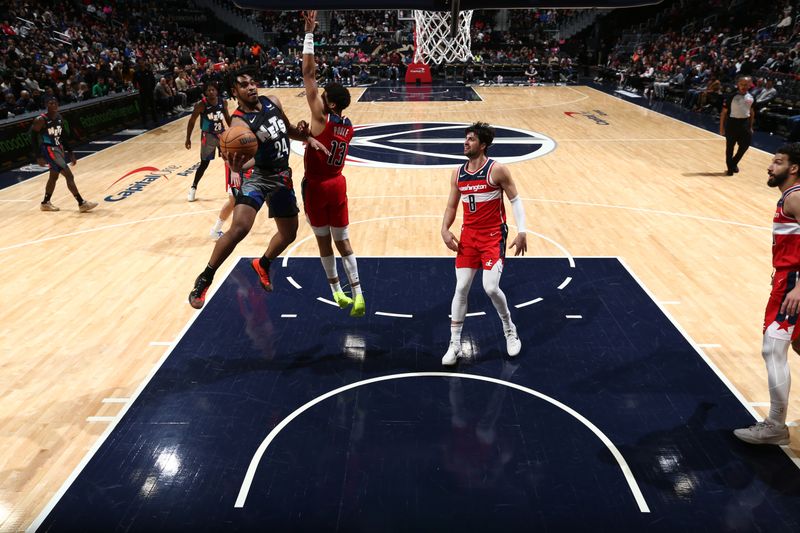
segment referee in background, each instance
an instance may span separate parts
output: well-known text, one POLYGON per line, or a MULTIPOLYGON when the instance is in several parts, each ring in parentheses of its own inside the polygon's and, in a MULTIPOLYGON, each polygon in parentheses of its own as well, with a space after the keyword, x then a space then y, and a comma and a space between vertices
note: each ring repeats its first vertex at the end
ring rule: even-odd
POLYGON ((752 79, 748 77, 740 77, 737 82, 738 91, 725 98, 720 118, 720 134, 726 137, 726 155, 727 175, 730 176, 739 171, 738 164, 750 145, 752 138, 755 112, 753 107, 754 99, 748 92, 752 84, 752 79), (738 143, 738 148, 734 156, 734 147, 738 143))

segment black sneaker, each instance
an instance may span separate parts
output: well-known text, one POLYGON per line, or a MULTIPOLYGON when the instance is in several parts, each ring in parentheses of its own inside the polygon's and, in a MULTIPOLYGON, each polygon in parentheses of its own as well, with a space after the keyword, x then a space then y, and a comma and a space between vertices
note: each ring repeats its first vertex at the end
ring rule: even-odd
POLYGON ((202 274, 197 277, 194 287, 190 293, 189 298, 189 302, 192 307, 196 309, 201 309, 204 305, 206 294, 211 282, 211 281, 207 279, 202 274))

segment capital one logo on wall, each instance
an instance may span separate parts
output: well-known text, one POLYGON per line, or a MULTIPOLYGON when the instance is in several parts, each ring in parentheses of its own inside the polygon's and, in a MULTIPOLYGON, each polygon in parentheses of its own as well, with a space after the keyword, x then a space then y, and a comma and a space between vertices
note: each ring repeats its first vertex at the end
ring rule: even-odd
MULTIPOLYGON (((463 148, 465 135, 463 130, 470 125, 465 123, 429 122, 396 122, 390 123, 360 125, 355 127, 355 134, 350 146, 346 160, 346 165, 382 168, 450 168, 464 162, 463 148)), ((540 133, 522 129, 494 125, 495 139, 488 152, 488 156, 503 163, 513 163, 543 156, 555 149, 555 141, 540 133)), ((305 149, 303 142, 292 141, 292 151, 302 155, 305 149)))

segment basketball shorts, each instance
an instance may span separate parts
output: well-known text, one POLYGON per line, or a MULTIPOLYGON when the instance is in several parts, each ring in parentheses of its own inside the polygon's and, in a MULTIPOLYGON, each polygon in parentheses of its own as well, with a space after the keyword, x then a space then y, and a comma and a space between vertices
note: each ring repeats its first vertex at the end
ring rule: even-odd
POLYGON ((462 228, 456 261, 456 268, 465 268, 490 270, 499 262, 502 266, 505 257, 506 241, 508 230, 506 224, 501 224, 495 230, 462 228))
POLYGON ((329 226, 339 228, 347 227, 349 222, 346 180, 343 175, 319 181, 317 180, 302 179, 302 195, 305 213, 310 225, 314 227, 320 227, 329 226))
POLYGON ((220 143, 219 142, 219 137, 214 133, 202 131, 201 136, 201 161, 209 161, 214 160, 219 150, 220 143))
POLYGON ((62 148, 58 146, 42 145, 42 154, 50 169, 57 171, 65 170, 67 167, 66 157, 62 148))
POLYGON ((237 191, 236 200, 236 205, 243 204, 249 205, 259 211, 264 203, 268 204, 270 218, 289 218, 297 215, 299 211, 293 186, 290 168, 278 173, 270 173, 257 167, 253 167, 250 177, 242 181, 242 187, 237 191))
POLYGON ((766 308, 763 331, 767 335, 778 340, 793 341, 800 336, 800 328, 796 327, 798 315, 789 316, 780 313, 780 307, 787 294, 797 286, 800 272, 787 270, 777 270, 773 276, 771 293, 766 308))

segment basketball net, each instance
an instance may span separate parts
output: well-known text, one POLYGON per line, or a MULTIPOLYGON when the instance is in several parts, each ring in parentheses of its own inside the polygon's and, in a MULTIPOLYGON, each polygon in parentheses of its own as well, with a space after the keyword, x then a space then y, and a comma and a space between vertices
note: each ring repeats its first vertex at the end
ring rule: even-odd
POLYGON ((443 62, 466 61, 472 58, 471 49, 470 28, 473 11, 460 11, 458 15, 457 31, 454 37, 450 38, 451 12, 443 12, 414 10, 415 30, 414 36, 415 42, 415 48, 414 63, 431 63, 439 64, 443 62))

